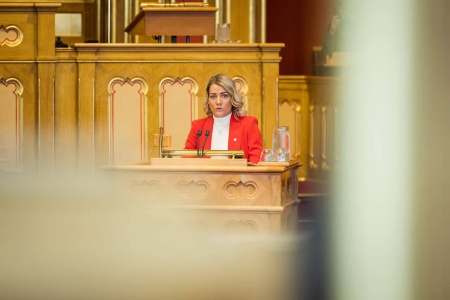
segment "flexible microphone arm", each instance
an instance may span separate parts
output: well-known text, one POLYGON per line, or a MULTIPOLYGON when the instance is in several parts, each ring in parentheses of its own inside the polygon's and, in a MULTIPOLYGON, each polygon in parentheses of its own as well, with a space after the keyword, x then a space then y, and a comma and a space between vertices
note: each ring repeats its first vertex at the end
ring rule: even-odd
POLYGON ((197 134, 196 142, 197 156, 198 157, 200 157, 199 140, 200 139, 202 132, 202 130, 200 129, 197 134))
POLYGON ((201 157, 204 157, 205 153, 204 149, 205 147, 206 142, 210 134, 210 131, 208 130, 207 129, 205 133, 205 137, 202 147, 202 153, 201 157))

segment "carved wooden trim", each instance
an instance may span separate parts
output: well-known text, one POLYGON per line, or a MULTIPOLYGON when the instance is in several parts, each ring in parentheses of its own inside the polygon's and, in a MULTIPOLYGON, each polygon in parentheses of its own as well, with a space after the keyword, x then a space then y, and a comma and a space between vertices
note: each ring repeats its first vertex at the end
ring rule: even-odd
POLYGON ((0 46, 16 47, 17 46, 22 43, 23 39, 23 34, 19 27, 12 25, 7 26, 1 25, 0 26, 0 46))
POLYGON ((110 155, 109 160, 110 164, 118 164, 136 163, 140 161, 147 160, 147 112, 147 98, 146 96, 148 89, 147 83, 142 78, 125 78, 125 79, 117 77, 111 80, 108 86, 109 100, 108 98, 109 118, 109 135, 110 155), (115 130, 118 129, 124 129, 124 127, 130 127, 129 122, 116 123, 117 117, 126 113, 125 111, 116 111, 116 102, 132 101, 137 99, 139 107, 139 112, 132 119, 128 118, 129 121, 138 119, 139 125, 139 148, 139 157, 134 158, 138 161, 127 162, 121 161, 117 161, 116 150, 127 151, 125 148, 130 148, 130 153, 136 149, 134 144, 130 144, 122 140, 116 143, 116 135, 124 137, 134 134, 133 130, 137 128, 129 128, 129 134, 115 130), (138 89, 136 95, 118 95, 117 87, 122 87, 126 85, 133 86, 136 84, 138 89), (121 149, 116 149, 116 145, 121 145, 121 149))
POLYGON ((23 101, 22 96, 24 88, 22 83, 17 78, 7 78, 9 79, 0 78, 0 133, 2 136, 2 142, 4 149, 3 155, 5 156, 3 165, 4 169, 13 169, 18 170, 22 168, 23 136, 23 101))

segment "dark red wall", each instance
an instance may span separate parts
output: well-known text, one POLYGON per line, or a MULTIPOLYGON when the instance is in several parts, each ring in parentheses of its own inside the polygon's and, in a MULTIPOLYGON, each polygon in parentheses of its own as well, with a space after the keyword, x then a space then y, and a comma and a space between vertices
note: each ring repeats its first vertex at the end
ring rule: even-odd
POLYGON ((285 47, 281 51, 282 60, 280 64, 280 75, 311 75, 312 50, 314 46, 320 46, 325 32, 332 17, 335 0, 288 0, 284 1, 276 0, 267 0, 267 24, 266 43, 284 43, 285 47))

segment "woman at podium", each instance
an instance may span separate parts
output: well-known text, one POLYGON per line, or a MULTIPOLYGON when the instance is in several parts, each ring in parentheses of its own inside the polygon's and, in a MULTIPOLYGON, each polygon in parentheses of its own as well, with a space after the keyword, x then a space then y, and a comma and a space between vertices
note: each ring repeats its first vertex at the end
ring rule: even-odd
POLYGON ((206 87, 206 94, 204 102, 204 111, 208 117, 192 121, 191 129, 185 143, 185 149, 210 150, 242 150, 247 161, 254 163, 259 163, 262 149, 262 136, 258 126, 258 120, 252 116, 247 116, 247 112, 243 109, 243 102, 241 93, 237 90, 234 81, 226 75, 218 74, 211 77, 206 87))

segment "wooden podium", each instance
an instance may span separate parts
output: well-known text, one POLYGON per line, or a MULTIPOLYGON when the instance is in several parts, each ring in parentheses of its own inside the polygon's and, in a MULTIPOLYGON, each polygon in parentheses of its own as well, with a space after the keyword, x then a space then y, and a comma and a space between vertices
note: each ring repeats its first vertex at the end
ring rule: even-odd
POLYGON ((135 35, 160 36, 192 36, 215 35, 215 14, 218 9, 214 7, 160 7, 144 6, 131 22, 125 29, 126 32, 135 35))
POLYGON ((300 165, 299 161, 292 161, 288 163, 263 163, 259 165, 247 165, 246 159, 166 158, 154 158, 147 164, 124 166, 113 166, 104 168, 113 176, 114 186, 118 188, 124 188, 130 200, 151 206, 166 206, 183 212, 194 217, 196 222, 213 232, 223 232, 261 234, 288 232, 293 232, 297 228, 298 210, 297 170, 300 165))

